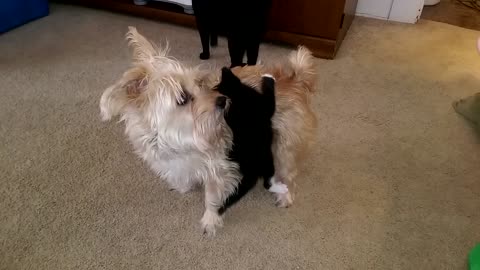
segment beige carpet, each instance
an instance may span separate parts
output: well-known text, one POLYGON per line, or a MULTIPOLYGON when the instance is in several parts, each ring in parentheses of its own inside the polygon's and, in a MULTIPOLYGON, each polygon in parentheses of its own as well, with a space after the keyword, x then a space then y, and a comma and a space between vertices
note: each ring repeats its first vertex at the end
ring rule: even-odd
MULTIPOLYGON (((475 40, 480 33, 434 22, 422 21, 414 26, 357 18, 335 61, 318 60, 319 91, 314 103, 320 118, 318 145, 298 180, 300 190, 294 208, 275 209, 272 198, 259 187, 228 212, 224 227, 214 239, 203 238, 198 223, 203 211, 202 193, 195 192, 182 196, 169 190, 132 152, 123 135, 123 125, 99 122, 99 95, 128 67, 128 52, 123 37, 128 25, 133 25, 158 43, 168 37, 173 48, 172 55, 188 63, 198 64, 199 40, 194 30, 123 15, 77 7, 54 5, 50 16, 34 22, 0 36, 0 140, 0 269, 326 269, 465 269, 467 252, 480 238, 480 138, 464 120, 454 113, 450 102, 480 90, 480 59, 475 50, 475 40)), ((221 39, 220 47, 213 52, 214 59, 206 63, 219 67, 227 64, 226 41, 221 39)), ((284 56, 289 49, 267 45, 261 49, 262 59, 269 60, 284 56)))

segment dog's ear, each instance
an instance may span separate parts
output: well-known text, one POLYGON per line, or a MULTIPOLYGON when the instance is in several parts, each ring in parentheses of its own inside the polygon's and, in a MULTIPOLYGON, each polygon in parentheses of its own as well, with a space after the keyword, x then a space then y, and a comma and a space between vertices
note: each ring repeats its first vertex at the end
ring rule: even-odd
POLYGON ((101 116, 103 121, 109 120, 113 117, 119 115, 127 104, 134 102, 141 102, 143 94, 146 90, 148 85, 148 75, 146 68, 139 66, 131 69, 124 73, 121 79, 113 85, 106 89, 102 95, 100 102, 101 116))
POLYGON ((164 56, 168 50, 168 46, 162 51, 155 45, 148 41, 145 37, 138 33, 135 27, 128 27, 129 30, 126 35, 126 38, 130 47, 132 48, 132 57, 134 61, 140 62, 145 61, 149 61, 153 60, 155 56, 160 56, 158 55, 164 56))

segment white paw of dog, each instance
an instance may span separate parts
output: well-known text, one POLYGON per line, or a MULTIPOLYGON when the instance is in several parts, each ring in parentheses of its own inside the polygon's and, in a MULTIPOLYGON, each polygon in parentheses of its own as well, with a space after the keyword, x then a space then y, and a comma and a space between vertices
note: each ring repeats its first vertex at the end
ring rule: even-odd
POLYGON ((206 210, 201 220, 201 224, 203 231, 203 233, 210 237, 215 236, 216 230, 218 228, 223 226, 223 221, 221 216, 217 213, 210 210, 206 210))
POLYGON ((185 194, 191 191, 191 189, 189 188, 175 188, 171 187, 170 189, 169 187, 169 191, 175 191, 181 194, 185 194))
POLYGON ((170 184, 169 190, 171 191, 175 191, 181 193, 179 194, 184 194, 189 192, 193 190, 193 189, 197 187, 193 184, 181 184, 175 183, 177 184, 170 184))

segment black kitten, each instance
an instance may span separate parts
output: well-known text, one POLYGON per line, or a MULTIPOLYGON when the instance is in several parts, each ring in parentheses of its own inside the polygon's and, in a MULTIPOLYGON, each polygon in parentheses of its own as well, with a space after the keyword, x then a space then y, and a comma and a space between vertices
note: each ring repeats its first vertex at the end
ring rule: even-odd
POLYGON ((219 210, 219 214, 223 214, 227 208, 234 204, 246 194, 250 189, 254 187, 259 177, 264 178, 264 188, 270 189, 270 179, 274 174, 274 168, 273 155, 271 149, 273 134, 271 120, 275 111, 275 92, 274 88, 275 82, 271 76, 263 76, 261 88, 261 93, 253 88, 243 84, 229 69, 223 67, 221 81, 216 88, 222 94, 226 96, 230 99, 230 104, 225 113, 225 119, 233 134, 233 146, 229 154, 230 159, 239 164, 240 171, 243 177, 237 188, 235 193, 231 194, 226 200, 224 204, 219 210))

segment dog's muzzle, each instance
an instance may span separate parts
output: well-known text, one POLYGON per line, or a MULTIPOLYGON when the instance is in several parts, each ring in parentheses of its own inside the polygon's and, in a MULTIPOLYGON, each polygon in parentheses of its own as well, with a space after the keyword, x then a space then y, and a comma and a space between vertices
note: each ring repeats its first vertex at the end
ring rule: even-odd
POLYGON ((224 109, 227 103, 227 97, 223 96, 218 96, 216 100, 216 104, 217 108, 224 109))

